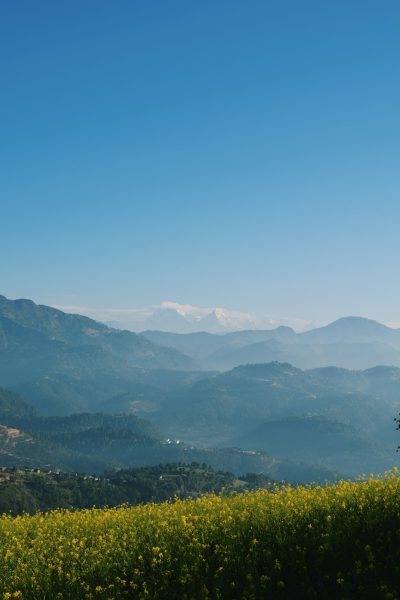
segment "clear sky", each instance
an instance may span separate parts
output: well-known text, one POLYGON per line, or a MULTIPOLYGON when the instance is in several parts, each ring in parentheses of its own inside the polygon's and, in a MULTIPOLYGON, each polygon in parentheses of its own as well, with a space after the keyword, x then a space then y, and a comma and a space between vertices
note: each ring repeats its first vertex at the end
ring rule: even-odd
POLYGON ((350 313, 400 323, 400 3, 396 0, 282 1, 224 0, 180 1, 98 0, 38 1, 4 0, 0 4, 0 220, 0 293, 10 297, 29 297, 41 303, 101 307, 142 307, 166 300, 326 321, 350 313))

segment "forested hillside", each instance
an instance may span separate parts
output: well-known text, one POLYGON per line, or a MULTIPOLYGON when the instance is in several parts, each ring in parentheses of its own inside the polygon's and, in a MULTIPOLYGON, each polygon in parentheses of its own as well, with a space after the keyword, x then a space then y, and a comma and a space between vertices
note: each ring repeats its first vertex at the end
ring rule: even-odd
POLYGON ((216 471, 196 462, 189 465, 175 464, 168 464, 151 467, 108 471, 101 476, 36 469, 15 469, 0 468, 0 514, 5 513, 16 515, 25 512, 31 513, 59 508, 78 509, 120 505, 125 503, 136 504, 147 502, 163 502, 170 499, 194 497, 207 493, 228 493, 259 488, 272 487, 272 481, 264 475, 249 474, 238 477, 228 472, 216 471))
POLYGON ((163 369, 184 370, 192 368, 192 360, 174 349, 161 347, 131 332, 115 330, 84 316, 67 314, 50 307, 38 305, 29 300, 9 300, 0 295, 0 386, 30 389, 36 393, 30 394, 40 410, 49 414, 69 413, 90 408, 92 397, 97 396, 97 402, 130 389, 136 382, 140 384, 143 370, 163 369))
POLYGON ((88 318, 70 314, 26 300, 11 301, 1 296, 0 301, 0 384, 10 389, 0 391, 0 440, 3 466, 44 467, 100 473, 105 469, 150 466, 167 462, 198 462, 237 474, 251 471, 264 473, 271 477, 298 481, 336 479, 339 472, 350 477, 366 471, 381 472, 399 463, 399 455, 395 452, 398 442, 393 420, 397 413, 400 394, 400 368, 383 365, 359 371, 332 366, 304 371, 288 363, 275 362, 241 365, 225 372, 193 370, 208 356, 220 352, 238 352, 260 344, 289 344, 295 352, 302 351, 311 344, 330 346, 344 343, 348 352, 353 345, 388 344, 397 349, 398 331, 361 318, 342 319, 326 327, 300 334, 283 327, 269 331, 246 331, 217 336, 209 334, 174 335, 151 332, 142 336, 112 329, 88 318), (154 342, 173 343, 177 348, 169 348, 154 342))

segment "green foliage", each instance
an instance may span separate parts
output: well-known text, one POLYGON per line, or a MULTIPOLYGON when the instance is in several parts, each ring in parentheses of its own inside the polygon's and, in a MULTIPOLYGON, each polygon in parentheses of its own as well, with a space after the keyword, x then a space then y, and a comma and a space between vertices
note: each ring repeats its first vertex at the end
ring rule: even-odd
POLYGON ((57 511, 49 514, 12 518, 4 516, 0 521, 0 591, 4 598, 85 600, 130 598, 168 600, 239 599, 248 600, 305 598, 319 600, 370 599, 398 599, 400 586, 400 478, 394 473, 384 478, 354 483, 344 482, 324 487, 277 488, 274 492, 260 491, 224 497, 210 495, 202 498, 158 505, 152 504, 114 509, 71 512, 57 511))
POLYGON ((263 475, 249 474, 238 479, 232 473, 213 470, 196 462, 189 465, 179 464, 170 464, 134 469, 113 470, 100 477, 73 473, 45 471, 38 469, 0 469, 0 513, 20 514, 24 512, 32 513, 59 508, 86 508, 106 506, 110 507, 120 505, 124 503, 135 504, 146 502, 162 502, 175 497, 181 498, 194 497, 204 493, 213 492, 217 493, 265 487, 271 485, 271 480, 263 475))

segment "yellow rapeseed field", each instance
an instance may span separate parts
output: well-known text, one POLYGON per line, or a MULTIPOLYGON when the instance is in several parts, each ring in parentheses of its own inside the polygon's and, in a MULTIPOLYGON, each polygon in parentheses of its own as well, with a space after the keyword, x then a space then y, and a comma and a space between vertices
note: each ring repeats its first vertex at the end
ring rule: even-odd
POLYGON ((270 598, 307 599, 400 598, 400 476, 394 471, 384 477, 317 487, 286 487, 272 491, 260 491, 224 497, 206 496, 199 499, 101 510, 62 511, 12 518, 5 515, 0 519, 1 560, 0 577, 0 599, 22 598, 31 600, 144 598, 149 599, 200 599, 213 598, 246 599, 270 598))

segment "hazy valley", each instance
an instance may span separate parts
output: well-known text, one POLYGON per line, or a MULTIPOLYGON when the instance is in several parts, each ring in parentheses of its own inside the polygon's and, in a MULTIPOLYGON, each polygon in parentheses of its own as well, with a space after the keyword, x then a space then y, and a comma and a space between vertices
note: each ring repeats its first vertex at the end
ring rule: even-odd
POLYGON ((387 356, 395 357, 400 350, 400 332, 377 323, 359 318, 344 318, 326 327, 299 334, 288 328, 260 331, 249 330, 220 335, 206 333, 184 334, 145 332, 141 335, 113 329, 85 317, 69 314, 25 300, 12 301, 0 297, 0 432, 0 442, 4 465, 54 468, 101 473, 104 469, 138 467, 177 462, 186 463, 198 462, 239 475, 248 472, 263 473, 271 478, 298 481, 334 479, 340 474, 353 477, 366 472, 381 472, 398 464, 397 435, 393 420, 399 411, 400 369, 387 356), (291 357, 307 362, 302 369, 281 361, 283 347, 291 357), (330 366, 316 368, 315 362, 328 362, 330 366))

